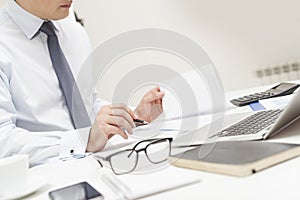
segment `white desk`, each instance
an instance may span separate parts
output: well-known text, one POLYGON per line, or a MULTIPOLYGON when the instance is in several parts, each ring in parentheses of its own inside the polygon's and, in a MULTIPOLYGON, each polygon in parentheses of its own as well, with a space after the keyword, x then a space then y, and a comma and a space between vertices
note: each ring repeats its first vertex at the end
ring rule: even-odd
POLYGON ((295 200, 300 198, 299 182, 300 176, 300 158, 296 158, 284 163, 275 166, 248 177, 240 178, 202 172, 198 171, 202 181, 196 184, 184 187, 174 190, 155 195, 147 198, 148 200, 163 199, 207 199, 211 200, 216 199, 246 200, 261 199, 284 199, 295 200))
MULTIPOLYGON (((188 171, 200 177, 201 182, 150 196, 144 199, 150 200, 163 199, 211 199, 229 199, 233 200, 248 199, 296 199, 300 199, 300 158, 296 158, 277 165, 253 175, 246 177, 240 178, 216 174, 199 171, 194 171, 186 169, 180 169, 183 171, 188 171)), ((73 168, 61 168, 57 165, 42 166, 32 169, 30 173, 43 176, 48 180, 49 185, 28 197, 34 199, 46 199, 48 191, 75 182, 82 180, 92 181, 96 184, 94 179, 95 173, 99 173, 99 164, 91 157, 79 160, 71 161, 73 168)), ((149 183, 149 185, 158 183, 157 182, 149 183)), ((99 186, 99 189, 101 193, 101 187, 99 186)))
MULTIPOLYGON (((165 199, 230 199, 236 200, 247 199, 284 199, 295 200, 300 198, 299 184, 300 172, 300 158, 296 158, 284 163, 275 166, 248 177, 240 178, 222 175, 197 171, 197 175, 201 178, 201 182, 147 197, 146 200, 165 199)), ((31 172, 33 174, 38 174, 47 179, 49 184, 41 190, 28 197, 38 200, 47 198, 48 191, 70 184, 82 181, 87 181, 97 186, 97 183, 94 179, 95 174, 99 172, 98 164, 89 158, 76 161, 71 161, 73 166, 71 169, 59 168, 59 166, 51 167, 46 170, 42 167, 31 172)), ((97 189, 101 192, 102 187, 100 185, 97 189)), ((157 184, 157 182, 153 182, 148 185, 157 184)), ((182 169, 182 171, 190 171, 186 169, 182 169)), ((195 174, 195 171, 190 172, 195 174)))

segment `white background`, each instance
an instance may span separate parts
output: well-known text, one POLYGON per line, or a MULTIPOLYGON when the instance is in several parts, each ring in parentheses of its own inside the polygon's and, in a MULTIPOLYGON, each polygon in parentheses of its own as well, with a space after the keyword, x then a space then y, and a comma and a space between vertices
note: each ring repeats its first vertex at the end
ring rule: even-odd
MULTIPOLYGON (((173 30, 183 34, 189 37, 201 45, 208 53, 216 65, 224 84, 225 90, 230 90, 256 86, 261 84, 255 73, 257 69, 284 63, 296 60, 300 58, 300 16, 299 12, 300 4, 300 0, 281 0, 277 1, 269 0, 229 0, 225 1, 215 0, 128 0, 124 1, 116 0, 76 0, 74 8, 85 21, 85 25, 91 40, 92 46, 95 47, 113 36, 123 32, 135 29, 148 27, 163 28, 173 30)), ((4 0, 0 0, 0 6, 3 5, 4 0)))

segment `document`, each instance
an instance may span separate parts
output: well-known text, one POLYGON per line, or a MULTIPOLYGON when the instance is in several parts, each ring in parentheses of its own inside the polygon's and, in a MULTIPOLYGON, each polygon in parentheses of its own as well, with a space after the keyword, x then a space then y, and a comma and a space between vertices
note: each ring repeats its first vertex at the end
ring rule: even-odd
POLYGON ((162 192, 187 185, 195 183, 200 181, 199 173, 188 170, 177 168, 165 163, 164 167, 147 173, 132 173, 118 176, 113 173, 109 167, 101 167, 97 161, 91 156, 85 158, 74 160, 57 163, 51 163, 34 167, 30 169, 29 176, 34 176, 42 178, 48 181, 47 186, 42 190, 28 197, 34 199, 48 199, 48 192, 77 183, 85 181, 91 185, 104 196, 105 199, 115 200, 136 199, 162 192))
POLYGON ((153 173, 137 174, 129 174, 116 176, 110 172, 106 170, 98 174, 96 178, 97 182, 101 182, 108 186, 109 190, 110 190, 118 194, 118 197, 122 196, 126 199, 137 199, 174 189, 180 187, 199 182, 200 180, 198 173, 187 170, 183 170, 172 166, 168 166, 163 169, 153 173))
POLYGON ((291 95, 284 96, 273 98, 268 99, 260 100, 260 104, 268 110, 271 109, 283 109, 289 102, 295 94, 291 94, 291 95))

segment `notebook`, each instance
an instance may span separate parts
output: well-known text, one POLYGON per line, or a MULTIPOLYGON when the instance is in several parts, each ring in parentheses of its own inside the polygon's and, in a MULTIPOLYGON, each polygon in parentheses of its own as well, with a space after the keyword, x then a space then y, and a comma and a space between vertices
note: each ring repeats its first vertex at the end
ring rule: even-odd
POLYGON ((260 141, 226 141, 217 143, 206 156, 201 157, 201 148, 205 148, 205 144, 185 152, 182 154, 172 155, 169 159, 170 163, 175 166, 211 172, 236 176, 246 176, 257 172, 300 155, 300 146, 293 144, 272 143, 260 141))

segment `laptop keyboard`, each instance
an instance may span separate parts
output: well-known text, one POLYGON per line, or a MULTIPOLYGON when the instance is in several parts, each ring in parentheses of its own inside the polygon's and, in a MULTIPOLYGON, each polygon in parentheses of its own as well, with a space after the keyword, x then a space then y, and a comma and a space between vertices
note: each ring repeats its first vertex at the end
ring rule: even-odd
POLYGON ((224 129, 216 134, 211 137, 214 137, 216 136, 221 137, 231 136, 244 135, 255 134, 274 123, 279 116, 279 114, 283 111, 278 109, 276 110, 271 110, 261 111, 256 113, 237 123, 233 125, 228 128, 224 129))

